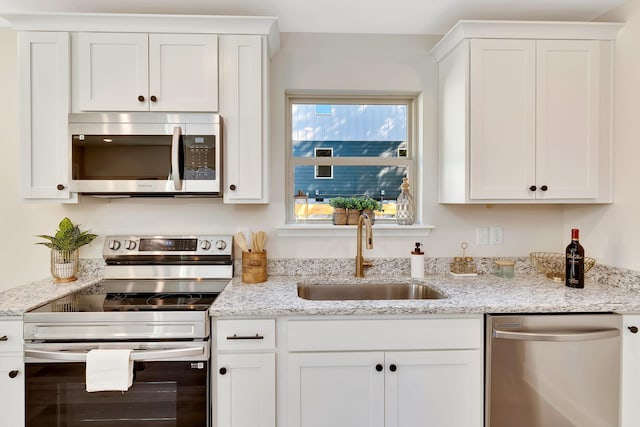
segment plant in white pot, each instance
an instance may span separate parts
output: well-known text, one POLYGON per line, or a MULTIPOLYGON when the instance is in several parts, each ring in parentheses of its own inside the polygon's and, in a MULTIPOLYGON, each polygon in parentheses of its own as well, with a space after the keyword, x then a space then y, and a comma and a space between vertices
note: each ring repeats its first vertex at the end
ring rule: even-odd
POLYGON ((57 283, 75 281, 79 265, 79 248, 89 243, 98 236, 87 231, 80 231, 79 225, 74 225, 70 219, 66 217, 59 223, 59 227, 54 236, 42 235, 36 236, 47 240, 47 242, 37 242, 51 249, 51 273, 57 283))

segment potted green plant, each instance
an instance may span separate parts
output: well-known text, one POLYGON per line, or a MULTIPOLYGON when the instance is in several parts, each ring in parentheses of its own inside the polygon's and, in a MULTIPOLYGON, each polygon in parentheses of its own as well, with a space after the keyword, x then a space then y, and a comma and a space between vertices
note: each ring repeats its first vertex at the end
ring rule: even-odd
POLYGON ((36 236, 48 241, 36 243, 46 246, 51 249, 51 272, 56 282, 68 282, 76 280, 79 264, 79 248, 92 242, 97 236, 86 231, 81 231, 78 225, 74 225, 70 219, 66 217, 62 219, 54 236, 46 235, 40 235, 36 236))
POLYGON ((361 208, 363 213, 368 215, 370 219, 372 224, 375 222, 375 211, 380 211, 382 207, 380 203, 374 199, 369 197, 365 197, 367 198, 362 199, 360 203, 361 208))
POLYGON ((357 225, 359 217, 362 211, 362 198, 358 197, 349 197, 346 202, 347 210, 347 225, 357 225))
POLYGON ((332 208, 333 206, 333 225, 343 225, 347 224, 347 198, 343 197, 335 197, 330 199, 329 203, 332 208))

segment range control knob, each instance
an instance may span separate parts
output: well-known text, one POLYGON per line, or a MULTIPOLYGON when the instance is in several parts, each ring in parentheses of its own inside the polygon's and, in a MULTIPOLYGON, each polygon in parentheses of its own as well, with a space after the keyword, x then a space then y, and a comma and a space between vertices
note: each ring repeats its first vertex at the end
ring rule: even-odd
POLYGON ((215 244, 217 249, 220 250, 224 250, 227 246, 227 245, 226 241, 222 240, 217 240, 215 244))
POLYGON ((115 240, 111 240, 108 245, 108 248, 112 250, 117 250, 120 248, 121 244, 119 241, 115 240))
POLYGON ((208 240, 203 240, 200 245, 201 249, 206 251, 210 249, 211 247, 211 242, 208 240))
POLYGON ((124 244, 126 250, 131 250, 135 249, 137 245, 136 241, 132 240, 125 240, 124 244))

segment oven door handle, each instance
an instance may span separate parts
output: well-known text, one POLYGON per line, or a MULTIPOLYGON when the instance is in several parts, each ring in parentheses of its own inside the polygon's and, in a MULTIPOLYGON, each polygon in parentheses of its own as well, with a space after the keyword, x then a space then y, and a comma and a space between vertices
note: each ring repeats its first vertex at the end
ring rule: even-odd
MULTIPOLYGON (((159 359, 167 359, 192 356, 203 356, 205 349, 202 347, 190 348, 185 348, 162 350, 152 350, 132 351, 131 358, 132 361, 143 361, 159 359)), ((86 362, 87 352, 48 351, 40 350, 33 350, 25 349, 25 357, 30 357, 43 359, 72 362, 86 362)))

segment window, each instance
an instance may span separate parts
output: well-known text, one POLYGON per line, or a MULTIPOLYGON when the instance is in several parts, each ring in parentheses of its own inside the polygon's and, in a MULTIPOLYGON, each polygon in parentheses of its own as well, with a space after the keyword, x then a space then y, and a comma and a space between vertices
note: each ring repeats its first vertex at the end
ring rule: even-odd
MULTIPOLYGON (((316 165, 314 175, 315 179, 333 179, 333 165, 316 165)), ((333 148, 323 148, 315 147, 315 157, 333 157, 333 148)))
POLYGON ((287 141, 287 223, 301 222, 300 213, 304 212, 305 222, 330 222, 332 217, 331 199, 335 197, 370 197, 382 203, 383 209, 376 213, 376 222, 395 221, 395 200, 399 194, 403 176, 409 177, 415 196, 414 175, 415 171, 413 139, 415 132, 413 128, 414 97, 357 97, 341 96, 331 97, 288 94, 286 103, 287 141), (296 195, 310 195, 304 210, 296 207, 296 195))

